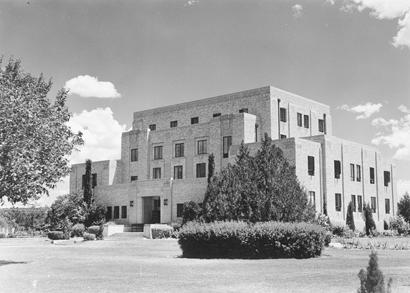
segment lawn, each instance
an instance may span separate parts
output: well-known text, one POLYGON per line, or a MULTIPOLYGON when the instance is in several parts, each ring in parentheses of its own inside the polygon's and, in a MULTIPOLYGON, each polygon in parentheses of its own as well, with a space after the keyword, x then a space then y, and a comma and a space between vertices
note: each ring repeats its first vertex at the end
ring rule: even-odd
MULTIPOLYGON (((357 274, 360 269, 367 266, 369 250, 360 250, 325 249, 320 258, 303 260, 289 259, 248 260, 206 259, 185 259, 180 257, 181 253, 176 240, 147 240, 142 238, 139 233, 126 233, 105 240, 65 245, 53 245, 44 238, 30 239, 0 239, 0 292, 253 292, 355 292, 359 284, 357 274)), ((393 292, 410 292, 410 250, 380 250, 379 255, 379 264, 386 276, 394 278, 393 292)))

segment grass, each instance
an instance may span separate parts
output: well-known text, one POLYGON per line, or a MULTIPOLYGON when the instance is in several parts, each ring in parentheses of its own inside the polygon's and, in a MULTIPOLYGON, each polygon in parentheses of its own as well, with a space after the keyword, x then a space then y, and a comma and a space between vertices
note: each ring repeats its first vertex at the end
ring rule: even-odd
MULTIPOLYGON (((90 241, 78 244, 54 245, 44 238, 22 239, 0 239, 0 260, 11 262, 24 262, 24 264, 10 264, 0 267, 0 288, 5 292, 254 292, 355 292, 359 285, 358 271, 368 265, 369 250, 326 249, 321 257, 303 260, 289 259, 247 260, 227 259, 185 259, 180 257, 181 253, 176 240, 148 240, 141 238, 139 233, 126 233, 119 236, 115 236, 103 241, 90 241)), ((410 250, 379 250, 379 265, 385 276, 393 278, 393 292, 410 292, 410 250)))

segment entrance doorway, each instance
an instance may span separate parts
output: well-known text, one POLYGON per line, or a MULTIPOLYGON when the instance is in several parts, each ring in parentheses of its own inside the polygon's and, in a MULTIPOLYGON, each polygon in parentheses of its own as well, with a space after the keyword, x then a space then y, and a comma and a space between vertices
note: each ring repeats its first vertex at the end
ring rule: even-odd
POLYGON ((153 224, 160 223, 160 197, 143 197, 143 214, 144 224, 153 224))

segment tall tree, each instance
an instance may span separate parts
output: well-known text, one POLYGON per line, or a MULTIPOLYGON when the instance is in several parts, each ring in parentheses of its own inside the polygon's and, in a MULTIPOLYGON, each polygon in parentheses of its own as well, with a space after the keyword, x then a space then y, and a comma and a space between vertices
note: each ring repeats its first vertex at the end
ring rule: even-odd
POLYGON ((25 204, 31 199, 37 199, 44 194, 48 194, 48 189, 54 188, 57 182, 70 172, 68 157, 75 148, 83 143, 80 133, 74 134, 67 125, 70 118, 70 114, 66 105, 67 91, 60 89, 53 102, 47 97, 52 85, 51 81, 44 81, 43 76, 35 77, 23 71, 19 61, 11 60, 5 65, 0 61, 0 204, 7 200, 13 204, 19 202, 25 204))
POLYGON ((203 215, 206 221, 225 220, 244 220, 253 222, 274 220, 283 221, 295 221, 310 220, 314 218, 314 211, 308 202, 307 196, 296 176, 294 167, 290 165, 279 148, 274 145, 269 137, 265 136, 260 149, 255 156, 251 156, 246 146, 242 143, 234 165, 229 165, 214 176, 208 186, 203 205, 203 215))
POLYGON ((368 203, 364 205, 363 211, 363 215, 365 222, 365 227, 366 235, 369 235, 373 232, 371 231, 376 229, 376 227, 375 222, 373 218, 373 212, 371 208, 368 203))
POLYGON ((83 194, 84 201, 87 205, 89 208, 92 202, 92 195, 93 197, 92 190, 92 175, 91 171, 92 165, 92 161, 88 159, 87 158, 85 165, 84 187, 83 194))
POLYGON ((350 202, 347 209, 346 221, 346 225, 353 231, 355 231, 355 226, 353 212, 353 203, 351 200, 350 202))
POLYGON ((213 153, 211 153, 208 158, 208 185, 211 180, 211 179, 214 175, 215 164, 214 157, 213 153))
POLYGON ((406 221, 406 222, 410 223, 410 196, 408 192, 406 192, 402 198, 398 203, 398 215, 401 215, 406 221))

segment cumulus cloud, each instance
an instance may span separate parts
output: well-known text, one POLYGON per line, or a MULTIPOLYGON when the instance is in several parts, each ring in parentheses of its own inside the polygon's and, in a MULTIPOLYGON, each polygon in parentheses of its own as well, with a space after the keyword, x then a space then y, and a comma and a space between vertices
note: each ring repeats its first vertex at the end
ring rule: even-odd
POLYGON ((195 5, 199 3, 199 0, 188 0, 184 5, 185 7, 189 7, 195 5))
POLYGON ((331 5, 335 5, 335 0, 325 0, 326 3, 331 5))
POLYGON ((410 0, 347 0, 341 9, 346 11, 354 8, 361 12, 367 10, 369 11, 371 16, 381 19, 398 20, 398 30, 397 34, 393 38, 392 44, 396 47, 406 47, 410 48, 410 0))
POLYGON ((410 112, 408 108, 402 104, 398 108, 403 115, 400 119, 391 119, 387 120, 383 118, 377 118, 372 121, 373 126, 381 128, 380 132, 376 136, 372 141, 373 144, 378 145, 386 145, 392 149, 397 149, 393 157, 394 159, 410 160, 410 112))
POLYGON ((369 102, 365 104, 360 104, 356 106, 351 106, 351 107, 347 105, 346 104, 339 107, 338 108, 345 111, 360 114, 356 116, 356 119, 366 119, 373 115, 374 114, 380 111, 382 104, 380 103, 374 104, 369 102))
POLYGON ((292 6, 292 10, 293 16, 294 18, 298 18, 302 16, 303 12, 303 6, 299 4, 296 4, 292 6))
POLYGON ((88 75, 80 75, 67 81, 66 82, 64 87, 69 90, 69 94, 76 94, 82 97, 111 98, 117 98, 121 97, 121 96, 116 89, 113 83, 106 81, 99 81, 97 77, 93 77, 88 75))

